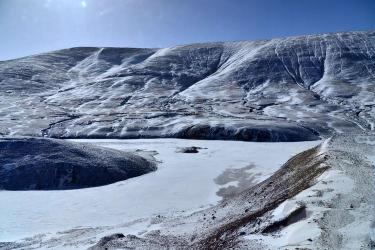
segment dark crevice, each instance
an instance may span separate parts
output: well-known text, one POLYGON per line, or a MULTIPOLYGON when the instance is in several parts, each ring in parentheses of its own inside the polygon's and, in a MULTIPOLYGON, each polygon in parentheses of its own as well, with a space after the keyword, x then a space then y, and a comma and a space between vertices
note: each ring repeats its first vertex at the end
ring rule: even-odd
POLYGON ((261 232, 266 234, 275 232, 281 230, 281 229, 297 222, 306 218, 307 217, 306 208, 304 205, 299 207, 291 213, 285 218, 281 220, 273 222, 261 231, 261 232))
POLYGON ((68 115, 69 117, 65 119, 60 120, 56 122, 50 123, 47 128, 42 129, 41 132, 43 137, 47 136, 50 130, 55 126, 62 123, 72 120, 76 119, 80 117, 79 115, 68 115))

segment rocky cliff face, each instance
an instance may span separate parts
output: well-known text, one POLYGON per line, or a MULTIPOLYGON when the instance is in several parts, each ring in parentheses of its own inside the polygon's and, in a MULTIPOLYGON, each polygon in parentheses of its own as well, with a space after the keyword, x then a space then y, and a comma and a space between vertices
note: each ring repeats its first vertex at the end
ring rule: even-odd
POLYGON ((354 129, 373 130, 375 113, 375 31, 365 32, 354 32, 294 37, 252 42, 230 42, 187 45, 161 49, 106 48, 74 48, 7 61, 0 62, 0 111, 2 118, 0 122, 1 133, 5 135, 27 135, 65 138, 70 137, 95 138, 179 137, 186 138, 235 139, 259 141, 286 141, 311 140, 335 132, 343 132, 354 129))

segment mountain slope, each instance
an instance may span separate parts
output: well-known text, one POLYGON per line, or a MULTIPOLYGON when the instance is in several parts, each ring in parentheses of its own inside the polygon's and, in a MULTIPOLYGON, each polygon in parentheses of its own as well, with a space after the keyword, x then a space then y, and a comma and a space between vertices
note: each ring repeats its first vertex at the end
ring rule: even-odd
POLYGON ((26 135, 68 138, 114 138, 169 137, 219 139, 234 139, 258 141, 287 141, 310 140, 336 132, 345 132, 353 129, 374 130, 375 102, 375 31, 363 32, 353 32, 295 37, 249 42, 230 42, 187 45, 161 49, 106 48, 74 48, 7 61, 0 62, 0 110, 2 117, 0 121, 1 133, 5 135, 26 135))

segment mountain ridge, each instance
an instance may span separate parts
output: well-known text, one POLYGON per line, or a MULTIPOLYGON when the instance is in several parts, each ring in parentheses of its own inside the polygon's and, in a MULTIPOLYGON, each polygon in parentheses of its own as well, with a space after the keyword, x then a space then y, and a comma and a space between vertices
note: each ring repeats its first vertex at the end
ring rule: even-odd
POLYGON ((173 137, 211 139, 232 139, 256 141, 287 141, 310 140, 353 129, 374 130, 374 114, 373 103, 375 84, 375 31, 360 31, 280 38, 268 40, 207 43, 183 45, 160 49, 124 48, 97 48, 93 47, 73 48, 7 61, 0 61, 0 95, 4 100, 0 105, 0 112, 5 115, 0 124, 2 135, 44 136, 62 138, 124 138, 173 137))
MULTIPOLYGON (((267 41, 279 39, 293 38, 308 37, 328 35, 338 34, 345 33, 363 33, 374 32, 374 30, 369 29, 367 30, 347 30, 331 32, 327 32, 308 34, 300 34, 292 35, 288 36, 288 35, 278 37, 266 38, 262 38, 251 40, 237 40, 219 41, 215 41, 209 42, 211 41, 202 42, 184 43, 173 45, 164 48, 170 48, 179 46, 194 45, 221 43, 227 43, 246 42, 253 41, 251 42, 262 41, 267 41)), ((22 59, 24 58, 57 52, 67 50, 84 48, 93 49, 103 48, 108 49, 153 49, 158 50, 156 49, 161 49, 164 47, 135 47, 131 46, 127 47, 117 46, 104 46, 82 45, 75 46, 65 48, 56 49, 49 51, 39 52, 19 57, 10 59, 0 60, 0 62, 4 62, 22 59)))

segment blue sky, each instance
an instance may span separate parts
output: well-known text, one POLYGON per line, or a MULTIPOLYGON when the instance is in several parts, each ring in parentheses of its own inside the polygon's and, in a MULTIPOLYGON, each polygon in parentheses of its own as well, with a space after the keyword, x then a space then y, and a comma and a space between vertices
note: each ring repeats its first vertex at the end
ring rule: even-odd
POLYGON ((153 47, 162 47, 197 42, 265 39, 283 36, 355 30, 375 30, 375 0, 367 0, 238 0, 0 0, 0 60, 4 60, 52 50, 77 46, 153 47))

